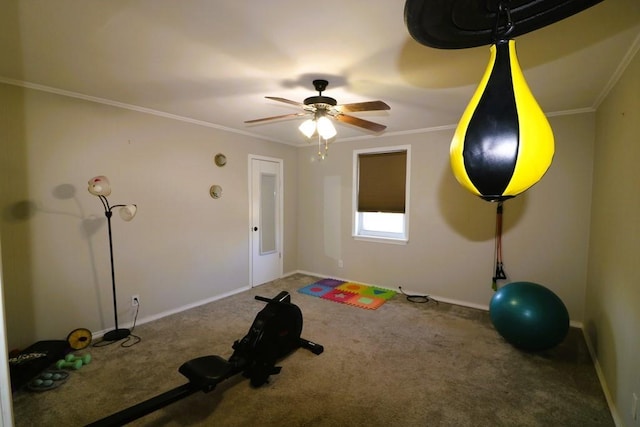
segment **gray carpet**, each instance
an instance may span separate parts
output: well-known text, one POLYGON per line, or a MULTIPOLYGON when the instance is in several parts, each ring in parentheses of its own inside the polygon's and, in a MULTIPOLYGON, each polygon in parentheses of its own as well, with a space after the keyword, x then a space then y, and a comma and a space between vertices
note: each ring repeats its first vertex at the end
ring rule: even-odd
POLYGON ((303 337, 324 345, 326 351, 318 356, 301 348, 281 362, 282 372, 272 377, 267 385, 255 389, 240 375, 222 383, 211 394, 197 393, 132 423, 137 426, 547 426, 614 426, 581 332, 573 328, 564 342, 555 349, 535 354, 521 352, 504 341, 493 328, 487 312, 441 303, 412 304, 399 294, 375 311, 340 304, 298 293, 297 289, 318 279, 297 274, 231 297, 137 327, 134 332, 143 340, 131 348, 122 348, 118 344, 88 349, 94 362, 77 371, 71 371, 68 381, 58 388, 44 392, 18 391, 14 396, 15 426, 82 426, 186 382, 176 369, 186 360, 209 354, 232 355, 232 342, 243 337, 264 303, 254 300, 253 295, 274 296, 281 290, 288 290, 304 315, 303 337))

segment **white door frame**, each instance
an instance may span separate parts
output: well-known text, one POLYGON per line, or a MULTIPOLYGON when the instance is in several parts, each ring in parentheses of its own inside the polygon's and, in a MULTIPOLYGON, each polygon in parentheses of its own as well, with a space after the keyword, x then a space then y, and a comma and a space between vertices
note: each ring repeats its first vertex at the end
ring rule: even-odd
MULTIPOLYGON (((1 257, 0 255, 0 426, 9 427, 14 426, 12 400, 12 392, 10 384, 10 372, 8 362, 8 358, 7 339, 3 292, 3 274, 1 257)), ((0 254, 1 255, 1 247, 0 254)))
POLYGON ((258 225, 253 223, 253 160, 267 161, 277 163, 279 168, 279 180, 278 184, 279 194, 278 208, 279 212, 278 225, 278 232, 277 239, 279 246, 278 250, 279 254, 278 260, 279 264, 278 269, 278 278, 282 277, 283 271, 283 251, 284 245, 283 241, 284 231, 283 227, 284 225, 284 190, 283 159, 249 154, 248 158, 249 214, 249 279, 251 288, 261 283, 254 283, 254 262, 253 258, 255 252, 253 234, 253 228, 258 225))

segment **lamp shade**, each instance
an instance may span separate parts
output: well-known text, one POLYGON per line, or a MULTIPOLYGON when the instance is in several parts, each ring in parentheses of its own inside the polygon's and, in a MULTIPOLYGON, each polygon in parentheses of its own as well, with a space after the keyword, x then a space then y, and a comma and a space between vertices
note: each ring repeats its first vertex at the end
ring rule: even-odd
POLYGON ((335 128, 330 119, 325 116, 322 116, 317 119, 317 128, 318 132, 323 139, 327 140, 333 138, 337 133, 335 128))
POLYGON ((119 213, 121 218, 126 221, 131 221, 134 217, 136 214, 137 210, 137 206, 135 205, 127 205, 119 209, 119 213))
POLYGON ((316 130, 316 123, 314 119, 306 119, 299 127, 300 132, 304 134, 307 138, 311 138, 315 132, 316 130))
POLYGON ((550 166, 554 152, 554 137, 549 123, 525 81, 516 56, 514 40, 502 40, 491 46, 490 62, 478 87, 462 116, 454 135, 450 149, 451 166, 455 176, 461 185, 473 193, 488 201, 499 201, 514 197, 528 189, 540 180, 550 166))
POLYGON ((88 181, 88 191, 92 194, 96 196, 110 196, 111 192, 110 184, 108 178, 105 176, 96 176, 88 181))

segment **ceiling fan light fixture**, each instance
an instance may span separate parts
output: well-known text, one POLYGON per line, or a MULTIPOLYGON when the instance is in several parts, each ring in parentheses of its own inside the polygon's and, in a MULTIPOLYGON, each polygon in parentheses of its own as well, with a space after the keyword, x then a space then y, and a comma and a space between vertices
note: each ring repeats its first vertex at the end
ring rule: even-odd
POLYGON ((298 128, 302 134, 304 134, 307 138, 311 138, 315 132, 316 130, 316 123, 314 119, 307 119, 298 128))
POLYGON ((296 106, 302 109, 301 112, 248 120, 244 123, 252 124, 276 120, 305 116, 309 118, 298 126, 298 130, 309 139, 316 137, 320 140, 324 140, 326 144, 338 134, 332 120, 334 120, 377 133, 384 131, 387 127, 346 113, 371 111, 383 111, 390 110, 390 106, 382 101, 372 101, 358 102, 338 105, 336 99, 321 95, 329 82, 325 80, 314 80, 313 84, 319 95, 306 98, 302 103, 279 97, 267 96, 266 98, 272 100, 296 106))
POLYGON ((330 119, 325 116, 322 116, 317 119, 317 130, 321 137, 326 140, 330 139, 336 136, 337 132, 335 128, 330 119))

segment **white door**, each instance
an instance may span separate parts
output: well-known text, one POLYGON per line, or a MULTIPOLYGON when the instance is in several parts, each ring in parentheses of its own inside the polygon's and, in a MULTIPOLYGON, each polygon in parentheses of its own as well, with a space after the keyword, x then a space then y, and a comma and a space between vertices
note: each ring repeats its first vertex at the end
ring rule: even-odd
POLYGON ((251 243, 251 285, 256 286, 282 277, 282 203, 283 199, 282 190, 282 160, 255 156, 249 156, 250 169, 251 243))

